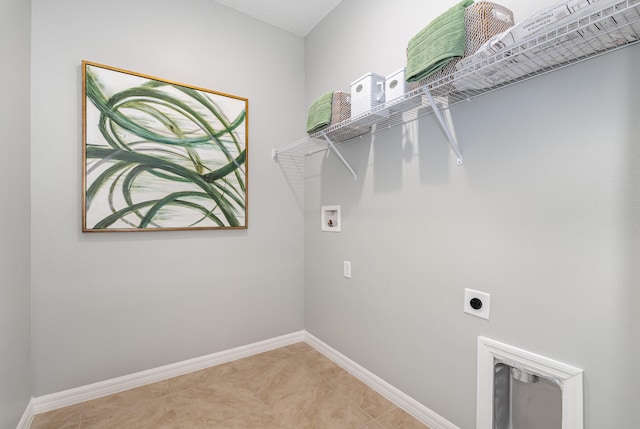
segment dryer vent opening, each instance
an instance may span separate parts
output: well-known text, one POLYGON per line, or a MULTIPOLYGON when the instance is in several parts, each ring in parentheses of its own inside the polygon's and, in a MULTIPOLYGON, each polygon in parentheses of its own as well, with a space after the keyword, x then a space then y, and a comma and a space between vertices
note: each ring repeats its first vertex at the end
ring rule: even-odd
POLYGON ((555 360, 483 337, 478 337, 477 429, 584 429, 583 404, 583 370, 555 360))
POLYGON ((515 368, 503 363, 494 363, 494 393, 493 397, 494 419, 493 429, 562 429, 562 394, 560 385, 551 380, 521 369, 515 368))

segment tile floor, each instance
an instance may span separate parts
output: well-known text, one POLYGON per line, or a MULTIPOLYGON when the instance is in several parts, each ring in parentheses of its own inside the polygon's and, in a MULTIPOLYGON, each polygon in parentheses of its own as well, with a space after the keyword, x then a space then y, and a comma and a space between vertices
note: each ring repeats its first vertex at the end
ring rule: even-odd
POLYGON ((37 415, 30 429, 102 429, 106 428, 129 429, 327 429, 429 429, 328 359, 304 342, 278 349, 200 371, 65 408, 37 415))

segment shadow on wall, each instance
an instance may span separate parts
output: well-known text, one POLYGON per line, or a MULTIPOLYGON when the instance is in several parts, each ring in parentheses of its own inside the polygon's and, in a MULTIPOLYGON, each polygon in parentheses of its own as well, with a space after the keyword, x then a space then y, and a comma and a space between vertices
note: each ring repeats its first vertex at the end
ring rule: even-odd
POLYGON ((335 154, 328 152, 324 155, 322 166, 322 201, 327 204, 326 195, 334 198, 335 192, 324 192, 328 190, 343 189, 348 192, 349 201, 359 201, 370 168, 373 173, 373 188, 375 193, 388 193, 403 191, 405 177, 419 177, 420 184, 449 184, 452 165, 456 167, 451 150, 442 129, 432 115, 379 132, 372 136, 365 136, 348 141, 338 146, 338 149, 358 175, 358 180, 354 183, 350 173, 335 154), (369 166, 370 155, 372 162, 369 166))
POLYGON ((450 182, 450 170, 452 162, 449 146, 439 125, 431 115, 382 131, 376 135, 373 154, 374 192, 387 192, 402 191, 404 184, 405 176, 410 182, 415 177, 422 184, 445 184, 450 182))
POLYGON ((408 148, 410 153, 409 157, 412 157, 412 142, 404 139, 404 126, 396 126, 375 135, 373 146, 373 167, 374 193, 401 191, 403 183, 403 167, 405 155, 405 148, 408 148))
POLYGON ((357 137, 337 146, 337 148, 356 173, 359 178, 354 182, 351 174, 336 155, 330 151, 325 152, 321 168, 321 204, 343 204, 343 214, 345 210, 361 199, 368 172, 368 166, 372 145, 373 138, 370 134, 362 137, 357 137), (335 201, 337 195, 339 199, 345 200, 343 201, 335 201), (349 201, 348 205, 343 203, 349 201))
MULTIPOLYGON (((455 158, 443 131, 433 114, 431 114, 409 124, 407 124, 416 130, 411 130, 411 136, 415 135, 417 142, 420 177, 421 184, 446 184, 450 182, 451 168, 464 168, 456 166, 455 158)), ((455 112, 452 112, 453 117, 455 122, 455 112)), ((464 150, 463 143, 461 149, 464 150)))

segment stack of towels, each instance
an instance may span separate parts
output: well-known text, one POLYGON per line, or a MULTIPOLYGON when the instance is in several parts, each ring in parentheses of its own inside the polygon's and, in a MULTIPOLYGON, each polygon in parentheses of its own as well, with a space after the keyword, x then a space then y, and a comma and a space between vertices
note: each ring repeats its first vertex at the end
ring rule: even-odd
POLYGON ((330 125, 332 117, 332 105, 334 92, 332 91, 324 94, 316 99, 309 108, 307 119, 307 133, 313 133, 322 129, 330 125))
POLYGON ((432 22, 409 41, 407 53, 406 81, 411 82, 416 82, 424 79, 444 67, 453 59, 464 55, 466 41, 465 18, 465 9, 473 4, 473 0, 463 0, 457 4, 432 21, 432 22))

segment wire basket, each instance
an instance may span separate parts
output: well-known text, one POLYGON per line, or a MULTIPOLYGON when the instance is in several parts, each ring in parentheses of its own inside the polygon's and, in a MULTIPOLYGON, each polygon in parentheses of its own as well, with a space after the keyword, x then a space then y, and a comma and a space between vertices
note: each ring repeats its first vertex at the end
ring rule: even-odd
POLYGON ((351 97, 350 93, 341 91, 335 91, 332 100, 332 110, 331 121, 329 125, 321 130, 309 135, 314 138, 323 138, 324 131, 329 139, 336 142, 342 142, 350 139, 359 136, 369 133, 371 130, 371 126, 350 126, 348 123, 336 128, 336 125, 349 120, 351 117, 351 97))
POLYGON ((466 32, 465 49, 463 57, 455 58, 441 69, 425 78, 417 82, 410 82, 411 89, 415 89, 427 85, 432 94, 438 96, 443 96, 455 91, 455 87, 450 83, 453 79, 452 75, 456 70, 456 64, 463 58, 473 54, 486 42, 492 37, 499 33, 507 30, 514 25, 514 20, 513 13, 507 8, 491 2, 480 1, 473 4, 465 9, 465 28, 466 32))

